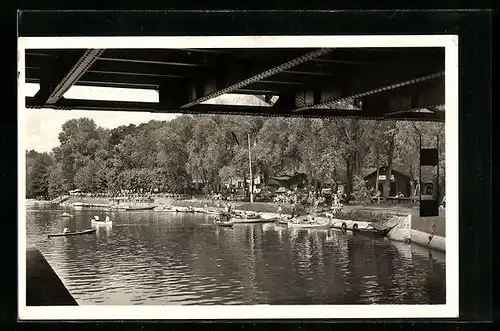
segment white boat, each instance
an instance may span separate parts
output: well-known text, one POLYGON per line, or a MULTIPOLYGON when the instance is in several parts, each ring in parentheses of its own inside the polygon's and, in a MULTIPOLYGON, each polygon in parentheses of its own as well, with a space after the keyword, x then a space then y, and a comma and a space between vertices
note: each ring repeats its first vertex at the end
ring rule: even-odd
POLYGON ((317 228, 318 229, 326 229, 330 228, 330 220, 327 218, 319 218, 317 217, 314 219, 309 220, 308 218, 295 218, 291 219, 288 223, 288 226, 294 228, 313 229, 317 228))
POLYGON ((112 223, 112 222, 109 217, 110 216, 106 216, 105 220, 103 221, 101 221, 97 215, 91 219, 91 223, 94 225, 111 225, 112 223))

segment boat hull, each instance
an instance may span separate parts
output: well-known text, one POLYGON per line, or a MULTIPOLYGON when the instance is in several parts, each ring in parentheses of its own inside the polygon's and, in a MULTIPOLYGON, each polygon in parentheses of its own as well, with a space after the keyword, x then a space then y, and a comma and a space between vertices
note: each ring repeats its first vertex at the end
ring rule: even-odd
POLYGON ((232 227, 234 225, 233 222, 214 222, 215 225, 222 227, 232 227))
POLYGON ((295 219, 291 219, 288 223, 288 227, 300 229, 328 229, 331 227, 330 222, 330 220, 326 220, 307 222, 309 221, 301 223, 299 219, 293 218, 295 219))
POLYGON ((173 213, 178 212, 174 209, 170 209, 164 208, 166 209, 159 208, 155 208, 154 211, 157 212, 175 212, 173 213))
POLYGON ((150 206, 146 207, 131 207, 125 208, 125 211, 139 211, 148 210, 152 210, 157 207, 155 206, 150 206))
POLYGON ((91 229, 82 231, 66 233, 53 234, 49 234, 48 237, 57 237, 68 236, 72 236, 88 234, 94 233, 98 230, 94 229, 91 229))

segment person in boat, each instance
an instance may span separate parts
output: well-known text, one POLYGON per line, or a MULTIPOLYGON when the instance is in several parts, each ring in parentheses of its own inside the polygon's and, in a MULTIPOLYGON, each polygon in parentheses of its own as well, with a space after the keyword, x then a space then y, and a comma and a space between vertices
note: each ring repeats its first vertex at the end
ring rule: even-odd
POLYGON ((282 217, 282 209, 281 205, 278 205, 278 209, 277 212, 279 216, 279 219, 283 218, 282 217))
POLYGON ((66 226, 63 230, 64 235, 65 234, 70 232, 70 231, 66 226))

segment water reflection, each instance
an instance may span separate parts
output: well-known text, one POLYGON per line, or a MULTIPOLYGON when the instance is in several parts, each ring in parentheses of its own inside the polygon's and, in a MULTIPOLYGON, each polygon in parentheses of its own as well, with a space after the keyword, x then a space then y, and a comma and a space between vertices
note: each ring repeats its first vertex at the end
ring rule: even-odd
POLYGON ((27 213, 27 242, 37 245, 80 304, 328 304, 378 304, 445 303, 445 265, 444 254, 434 252, 430 255, 425 249, 379 238, 352 234, 334 230, 291 229, 277 224, 237 224, 230 228, 213 226, 213 218, 203 215, 174 213, 79 211, 70 220, 57 217, 61 210, 34 210, 27 213), (71 237, 47 238, 48 233, 60 232, 66 225, 75 230, 91 228, 90 218, 97 213, 102 219, 108 214, 114 223, 110 226, 98 225, 96 234, 71 237))

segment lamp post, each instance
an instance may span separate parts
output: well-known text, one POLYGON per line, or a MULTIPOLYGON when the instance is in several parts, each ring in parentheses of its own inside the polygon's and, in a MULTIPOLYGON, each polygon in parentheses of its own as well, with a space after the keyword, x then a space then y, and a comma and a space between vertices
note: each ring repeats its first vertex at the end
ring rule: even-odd
POLYGON ((252 169, 251 150, 250 139, 250 135, 248 132, 248 139, 249 157, 249 161, 250 179, 250 202, 253 203, 253 180, 252 169))

